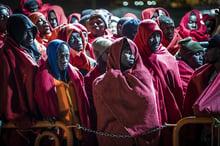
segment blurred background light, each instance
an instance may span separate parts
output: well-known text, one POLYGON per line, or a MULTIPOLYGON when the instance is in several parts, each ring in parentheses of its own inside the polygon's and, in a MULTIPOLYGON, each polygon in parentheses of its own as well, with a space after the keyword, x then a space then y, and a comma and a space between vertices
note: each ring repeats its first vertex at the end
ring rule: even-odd
POLYGON ((126 1, 123 1, 123 6, 128 6, 130 4, 126 1))

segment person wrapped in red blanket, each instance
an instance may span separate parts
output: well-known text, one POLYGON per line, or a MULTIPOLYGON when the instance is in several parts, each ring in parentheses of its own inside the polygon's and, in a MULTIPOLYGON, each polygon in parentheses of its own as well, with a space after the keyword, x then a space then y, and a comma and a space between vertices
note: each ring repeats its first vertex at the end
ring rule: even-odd
POLYGON ((158 131, 149 135, 142 135, 142 134, 160 126, 157 108, 154 88, 151 76, 147 68, 145 68, 143 64, 137 48, 135 44, 130 40, 125 37, 123 37, 114 41, 110 48, 110 50, 107 62, 107 68, 106 73, 102 75, 95 79, 93 83, 93 94, 95 106, 97 114, 97 130, 102 132, 120 135, 118 134, 135 136, 132 138, 124 138, 122 139, 118 138, 108 137, 97 135, 98 141, 100 146, 113 146, 111 145, 120 146, 124 145, 129 146, 135 145, 142 146, 154 146, 158 145, 158 131))

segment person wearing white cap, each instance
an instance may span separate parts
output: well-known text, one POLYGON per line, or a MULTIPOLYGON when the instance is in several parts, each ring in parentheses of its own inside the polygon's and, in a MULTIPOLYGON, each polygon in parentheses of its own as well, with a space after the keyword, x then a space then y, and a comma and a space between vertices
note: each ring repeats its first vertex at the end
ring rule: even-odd
MULTIPOLYGON (((94 40, 92 44, 92 45, 95 56, 97 59, 97 64, 94 69, 87 73, 88 74, 84 76, 84 80, 86 92, 89 100, 90 107, 90 111, 92 115, 90 119, 90 125, 92 129, 96 129, 97 119, 96 111, 94 105, 92 88, 92 84, 95 79, 99 76, 105 73, 107 64, 107 58, 110 46, 111 46, 112 42, 112 41, 109 40, 101 37, 99 37, 94 40)), ((97 142, 96 135, 91 134, 89 139, 91 140, 90 143, 92 143, 94 145, 98 145, 97 142)))

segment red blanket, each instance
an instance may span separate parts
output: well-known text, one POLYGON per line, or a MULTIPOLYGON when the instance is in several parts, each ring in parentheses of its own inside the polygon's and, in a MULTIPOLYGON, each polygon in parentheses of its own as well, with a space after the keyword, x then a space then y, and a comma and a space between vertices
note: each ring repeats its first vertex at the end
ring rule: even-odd
MULTIPOLYGON (((111 46, 109 55, 107 63, 107 70, 105 74, 97 78, 93 83, 93 91, 94 101, 97 113, 97 127, 98 131, 109 132, 107 133, 128 135, 129 134, 133 136, 141 134, 159 126, 160 126, 156 102, 155 93, 151 76, 148 70, 144 66, 135 44, 131 41, 125 38, 118 38, 111 46), (135 62, 131 68, 121 73, 120 66, 120 56, 122 47, 124 40, 127 40, 135 57, 135 62)), ((114 145, 125 145, 130 146, 134 143, 139 146, 148 145, 154 146, 157 132, 150 136, 149 135, 139 136, 135 138, 131 138, 117 139, 109 137, 98 136, 99 145, 111 146, 114 145)))
POLYGON ((184 116, 190 116, 194 115, 192 107, 194 103, 207 86, 208 85, 208 81, 210 76, 214 71, 215 70, 214 66, 209 64, 205 64, 195 71, 191 78, 190 82, 189 83, 185 99, 183 111, 184 116))
POLYGON ((2 113, 7 120, 12 120, 16 124, 18 128, 29 128, 33 124, 33 119, 37 119, 38 115, 36 104, 34 100, 34 79, 38 66, 37 64, 26 51, 22 48, 11 38, 7 36, 2 51, 0 58, 1 60, 1 69, 0 73, 1 87, 0 94, 1 96, 0 101, 1 105, 0 112, 0 116, 2 113))

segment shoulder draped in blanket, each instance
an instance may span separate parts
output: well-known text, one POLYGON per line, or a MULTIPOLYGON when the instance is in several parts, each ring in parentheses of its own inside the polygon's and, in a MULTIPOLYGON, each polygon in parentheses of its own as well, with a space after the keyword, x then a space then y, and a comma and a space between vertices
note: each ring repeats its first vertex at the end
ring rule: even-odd
MULTIPOLYGON (((59 5, 51 5, 47 10, 47 14, 45 15, 47 18, 48 20, 48 15, 52 10, 55 14, 57 19, 58 26, 64 25, 69 23, 68 22, 68 21, 64 11, 63 7, 59 5)), ((49 22, 51 29, 52 31, 54 28, 53 29, 51 25, 49 22)))
POLYGON ((178 43, 178 41, 182 40, 182 38, 179 33, 177 29, 174 30, 173 40, 172 38, 171 42, 169 42, 166 40, 165 40, 164 36, 161 42, 163 45, 164 46, 167 48, 168 52, 169 52, 173 55, 175 56, 180 50, 181 47, 180 46, 178 43))
POLYGON ((209 64, 205 64, 196 70, 193 74, 190 81, 189 82, 186 94, 183 110, 183 116, 190 116, 194 115, 193 112, 193 105, 197 99, 207 86, 208 84, 209 78, 213 72, 214 72, 215 68, 213 65, 209 64))
POLYGON ((220 79, 220 75, 218 72, 218 75, 216 77, 205 89, 195 102, 193 106, 193 110, 195 115, 198 116, 214 116, 219 117, 220 115, 220 109, 219 105, 220 101, 220 94, 219 85, 220 79))
POLYGON ((180 60, 176 62, 178 62, 178 65, 180 76, 182 83, 184 95, 185 98, 185 96, 189 82, 193 73, 194 73, 194 71, 188 64, 187 65, 184 61, 180 60))
POLYGON ((136 36, 134 40, 138 48, 142 58, 144 64, 150 71, 154 81, 154 86, 156 90, 158 103, 158 107, 160 110, 160 115, 161 121, 164 125, 164 122, 172 123, 176 123, 180 118, 181 120, 181 109, 183 105, 183 101, 184 101, 182 85, 179 72, 177 63, 174 57, 169 53, 165 47, 161 44, 156 52, 152 53, 149 48, 147 42, 148 42, 148 38, 156 31, 160 32, 162 39, 162 32, 159 27, 157 23, 153 20, 147 19, 148 20, 143 20, 139 25, 138 30, 136 36))
POLYGON ((1 79, 1 85, 0 96, 1 94, 0 103, 1 103, 0 110, 0 114, 3 114, 6 120, 12 120, 18 127, 23 128, 28 127, 33 125, 32 117, 34 120, 38 116, 37 111, 36 104, 33 97, 34 93, 34 80, 38 65, 25 50, 18 45, 11 37, 7 36, 4 45, 2 49, 1 57, 1 71, 0 75, 1 79))
POLYGON ((38 117, 37 109, 35 103, 33 96, 34 88, 34 79, 38 66, 37 62, 40 56, 38 49, 34 42, 28 49, 20 45, 23 38, 27 29, 31 30, 34 39, 35 39, 37 31, 36 27, 25 15, 21 14, 14 14, 10 16, 7 22, 7 34, 5 39, 4 44, 1 49, 2 49, 1 57, 1 71, 0 75, 2 83, 1 84, 2 87, 0 93, 1 99, 0 97, 1 103, 1 113, 5 116, 6 120, 12 120, 16 124, 18 128, 28 128, 34 124, 32 120, 38 117))
POLYGON ((207 28, 202 20, 202 16, 200 14, 198 10, 192 10, 190 11, 183 16, 181 20, 180 25, 177 29, 179 30, 179 34, 183 37, 181 38, 191 37, 193 40, 198 42, 207 41, 209 40, 209 35, 207 31, 207 28), (190 15, 193 11, 196 14, 197 20, 198 29, 196 30, 192 29, 194 30, 189 30, 187 27, 187 25, 190 15))
POLYGON ((81 30, 75 26, 71 24, 66 24, 68 25, 63 26, 60 30, 58 34, 58 39, 60 39, 68 43, 70 37, 73 31, 79 33, 82 39, 83 43, 83 50, 78 52, 73 49, 75 48, 71 48, 70 51, 70 64, 71 64, 79 69, 83 69, 87 71, 93 70, 92 69, 93 67, 91 63, 90 62, 89 58, 86 54, 86 41, 84 36, 81 30))
POLYGON ((113 134, 118 134, 135 136, 138 137, 132 138, 122 138, 124 139, 117 138, 105 137, 97 135, 98 141, 100 146, 125 145, 129 146, 135 143, 139 146, 145 145, 155 145, 157 140, 157 132, 153 135, 137 136, 157 127, 160 126, 156 102, 155 93, 153 85, 152 78, 148 70, 144 66, 136 46, 132 41, 124 37, 118 39, 112 44, 107 62, 107 70, 105 74, 100 76, 93 83, 93 91, 94 103, 96 108, 97 114, 97 130, 113 134), (134 65, 129 69, 121 73, 120 66, 120 57, 122 46, 124 41, 128 41, 130 47, 135 57, 134 65))
MULTIPOLYGON (((36 100, 39 107, 39 109, 43 117, 48 117, 53 116, 58 117, 60 111, 59 110, 58 106, 58 102, 54 78, 49 72, 47 62, 44 62, 40 67, 36 75, 35 82, 35 94, 34 96, 36 100)), ((76 68, 69 64, 68 69, 68 75, 70 79, 71 80, 76 93, 78 107, 81 125, 85 127, 89 127, 89 117, 88 119, 89 106, 87 96, 84 88, 83 87, 83 79, 81 73, 76 68)))

